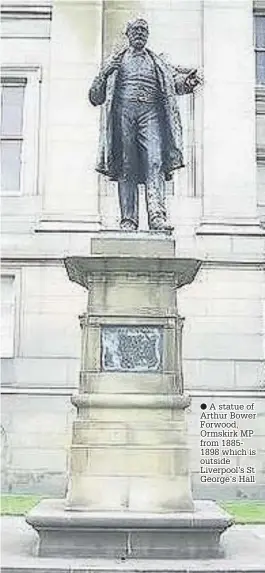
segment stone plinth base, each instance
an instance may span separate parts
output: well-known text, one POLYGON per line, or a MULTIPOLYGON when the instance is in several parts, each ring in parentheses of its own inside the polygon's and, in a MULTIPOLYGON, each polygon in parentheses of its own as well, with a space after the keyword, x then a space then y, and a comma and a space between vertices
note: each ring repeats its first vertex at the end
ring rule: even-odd
MULTIPOLYGON (((110 393, 104 394, 99 392, 79 394, 72 397, 72 402, 78 409, 79 417, 73 424, 69 479, 67 493, 67 509, 95 512, 115 512, 168 513, 193 510, 189 468, 185 410, 190 402, 189 396, 185 395, 140 393, 140 386, 148 387, 148 391, 153 390, 156 384, 165 385, 166 375, 142 375, 137 372, 134 376, 122 374, 126 393, 110 393), (134 393, 128 393, 130 386, 134 393), (143 376, 147 376, 146 383, 143 376)), ((117 390, 119 373, 111 378, 102 373, 91 384, 117 390)), ((89 372, 90 381, 92 376, 89 372)))
POLYGON ((71 557, 88 558, 92 557, 152 559, 201 559, 222 557, 222 553, 219 544, 221 535, 232 523, 232 519, 213 502, 203 501, 195 501, 195 511, 164 514, 132 512, 96 512, 65 510, 65 500, 44 500, 28 514, 26 521, 38 531, 39 537, 39 555, 43 557, 71 557))

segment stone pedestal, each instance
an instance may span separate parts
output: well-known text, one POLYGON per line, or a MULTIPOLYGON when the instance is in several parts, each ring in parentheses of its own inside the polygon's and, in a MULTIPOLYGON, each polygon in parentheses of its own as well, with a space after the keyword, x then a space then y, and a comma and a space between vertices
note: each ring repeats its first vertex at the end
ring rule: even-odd
POLYGON ((214 557, 219 554, 219 536, 229 523, 224 513, 208 504, 194 506, 191 491, 187 434, 185 423, 185 410, 191 401, 184 391, 182 369, 182 336, 183 318, 179 316, 177 306, 177 289, 192 282, 200 266, 200 262, 192 259, 175 259, 174 244, 170 236, 148 235, 148 241, 139 239, 135 233, 119 234, 118 238, 110 234, 92 240, 92 255, 88 257, 73 257, 66 259, 65 263, 69 278, 88 289, 87 311, 80 317, 82 336, 81 366, 79 392, 71 398, 77 409, 77 418, 73 426, 68 493, 64 503, 44 502, 26 518, 40 533, 40 554, 45 555, 57 555, 62 546, 68 555, 126 557, 214 557))
MULTIPOLYGON (((44 500, 32 511, 26 520, 39 532, 39 553, 40 557, 89 558, 104 558, 121 560, 128 559, 147 559, 151 560, 166 559, 210 559, 224 556, 219 544, 221 534, 232 523, 226 513, 218 508, 215 503, 207 501, 203 502, 194 502, 194 511, 188 511, 165 513, 118 511, 66 511, 64 500, 44 500)), ((139 571, 145 570, 141 565, 139 571)))

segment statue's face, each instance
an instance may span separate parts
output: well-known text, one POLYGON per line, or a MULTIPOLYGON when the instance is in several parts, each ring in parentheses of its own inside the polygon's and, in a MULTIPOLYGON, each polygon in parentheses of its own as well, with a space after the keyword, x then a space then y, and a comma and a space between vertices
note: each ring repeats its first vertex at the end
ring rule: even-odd
POLYGON ((130 45, 137 50, 144 48, 147 42, 148 36, 148 30, 143 24, 139 22, 139 24, 137 23, 129 29, 127 33, 130 45))

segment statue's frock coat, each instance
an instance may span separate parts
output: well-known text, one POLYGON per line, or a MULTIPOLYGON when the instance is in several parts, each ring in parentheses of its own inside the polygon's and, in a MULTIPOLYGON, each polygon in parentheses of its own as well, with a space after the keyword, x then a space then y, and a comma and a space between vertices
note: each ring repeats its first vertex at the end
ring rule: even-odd
MULTIPOLYGON (((192 91, 185 83, 187 72, 183 73, 179 72, 171 66, 161 57, 148 50, 154 62, 157 76, 158 85, 162 100, 161 110, 161 126, 163 169, 166 179, 170 179, 174 170, 179 168, 184 167, 183 156, 183 146, 182 127, 179 109, 176 95, 183 95, 192 91)), ((121 177, 123 172, 122 165, 122 156, 120 144, 120 135, 114 120, 114 105, 117 87, 117 78, 118 72, 116 71, 106 79, 99 74, 94 80, 89 92, 89 99, 93 105, 103 105, 101 122, 98 159, 96 168, 98 172, 108 176, 112 180, 117 180, 121 177)), ((138 184, 142 183, 139 169, 138 184)))

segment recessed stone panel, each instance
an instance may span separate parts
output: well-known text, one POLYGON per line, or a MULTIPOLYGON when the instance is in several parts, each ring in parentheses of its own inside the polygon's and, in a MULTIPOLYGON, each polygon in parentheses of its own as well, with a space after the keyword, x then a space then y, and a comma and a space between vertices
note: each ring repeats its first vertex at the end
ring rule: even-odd
POLYGON ((133 371, 137 372, 152 371, 161 371, 162 367, 163 345, 163 331, 162 327, 140 326, 103 326, 101 333, 101 345, 102 350, 101 357, 101 362, 102 370, 109 371, 133 371))

